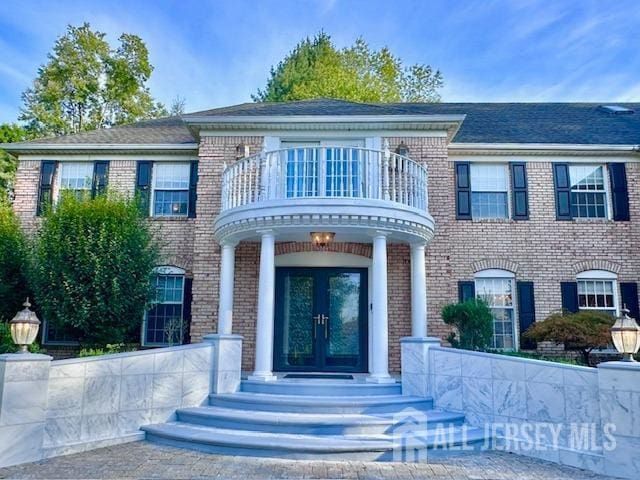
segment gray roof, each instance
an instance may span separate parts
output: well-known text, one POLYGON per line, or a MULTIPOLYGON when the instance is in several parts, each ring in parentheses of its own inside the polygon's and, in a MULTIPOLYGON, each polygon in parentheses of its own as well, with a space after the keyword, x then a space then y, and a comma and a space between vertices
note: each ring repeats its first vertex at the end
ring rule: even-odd
MULTIPOLYGON (((329 99, 303 101, 276 103, 248 103, 187 114, 182 117, 186 120, 205 117, 244 116, 248 117, 280 115, 284 116, 345 115, 434 115, 465 114, 466 118, 453 140, 457 143, 511 143, 640 145, 640 103, 615 103, 636 111, 632 113, 610 113, 599 107, 610 102, 594 103, 412 103, 368 104, 329 99)), ((84 133, 25 142, 29 144, 73 145, 88 144, 166 144, 185 145, 198 141, 179 117, 168 117, 84 133)))

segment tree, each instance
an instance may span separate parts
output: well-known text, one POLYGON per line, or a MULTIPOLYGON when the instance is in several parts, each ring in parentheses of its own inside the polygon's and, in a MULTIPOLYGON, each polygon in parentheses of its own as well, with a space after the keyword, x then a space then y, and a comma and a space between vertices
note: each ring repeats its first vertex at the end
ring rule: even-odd
POLYGON ((253 101, 286 101, 325 97, 364 102, 398 102, 402 101, 423 102, 436 102, 440 100, 439 90, 443 84, 441 72, 433 70, 431 66, 418 64, 407 66, 386 47, 376 51, 371 49, 363 38, 358 38, 352 46, 339 50, 333 44, 329 35, 321 32, 312 39, 307 38, 299 43, 276 67, 272 67, 265 89, 252 96, 253 101))
POLYGON ((173 116, 177 116, 185 114, 186 100, 183 96, 177 95, 172 101, 169 111, 169 115, 173 116))
POLYGON ((37 301, 45 318, 59 328, 73 328, 81 334, 80 342, 86 345, 103 345, 128 342, 139 329, 145 309, 156 296, 151 287, 152 270, 157 263, 158 247, 144 218, 140 215, 137 202, 110 195, 101 195, 93 199, 79 199, 67 193, 55 208, 47 211, 36 242, 34 258, 33 283, 37 301))
POLYGON ((581 353, 584 364, 588 365, 591 351, 596 348, 607 347, 611 342, 611 335, 610 330, 615 320, 611 316, 601 312, 583 310, 575 313, 563 311, 552 314, 543 321, 534 323, 524 334, 525 337, 538 342, 546 341, 564 344, 566 350, 575 350, 581 353))
POLYGON ((8 321, 21 309, 26 297, 30 294, 27 281, 28 259, 27 242, 13 211, 7 201, 0 199, 0 320, 8 321))
POLYGON ((493 333, 493 319, 491 311, 487 304, 483 301, 479 299, 472 299, 462 303, 450 304, 445 306, 442 310, 441 314, 444 322, 455 327, 457 332, 451 332, 447 339, 454 348, 458 348, 470 350, 485 350, 490 344, 493 333))
MULTIPOLYGON (((0 149, 0 200, 5 197, 12 186, 17 166, 17 160, 6 152, 0 149)), ((17 124, 4 123, 0 125, 0 144, 5 143, 9 143, 23 141, 27 139, 27 133, 25 129, 17 124)))
POLYGON ((148 57, 148 51, 144 43, 138 36, 124 33, 119 38, 120 45, 114 50, 105 39, 105 34, 91 29, 90 24, 86 23, 78 27, 68 26, 66 34, 57 39, 45 65, 41 66, 31 88, 22 93, 23 105, 19 119, 27 122, 27 129, 38 135, 63 135, 166 115, 166 109, 152 98, 146 85, 153 70, 148 57))

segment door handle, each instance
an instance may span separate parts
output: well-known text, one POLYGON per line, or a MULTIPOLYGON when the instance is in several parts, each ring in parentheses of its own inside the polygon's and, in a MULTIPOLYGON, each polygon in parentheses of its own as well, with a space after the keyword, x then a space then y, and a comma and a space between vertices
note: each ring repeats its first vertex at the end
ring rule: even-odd
POLYGON ((322 315, 323 318, 322 318, 324 326, 324 330, 325 340, 328 339, 328 323, 329 317, 327 316, 322 315))

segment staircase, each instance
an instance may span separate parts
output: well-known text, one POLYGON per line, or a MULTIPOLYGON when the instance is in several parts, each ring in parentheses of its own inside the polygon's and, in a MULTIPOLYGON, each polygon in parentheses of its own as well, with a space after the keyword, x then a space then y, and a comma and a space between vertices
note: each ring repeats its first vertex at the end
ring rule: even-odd
POLYGON ((417 461, 436 454, 450 453, 482 448, 485 444, 484 430, 467 426, 463 414, 434 410, 431 398, 403 396, 400 384, 375 384, 321 380, 280 380, 276 382, 261 382, 243 381, 239 393, 210 395, 209 405, 176 410, 176 421, 142 427, 148 441, 219 454, 305 459, 384 461, 417 461))

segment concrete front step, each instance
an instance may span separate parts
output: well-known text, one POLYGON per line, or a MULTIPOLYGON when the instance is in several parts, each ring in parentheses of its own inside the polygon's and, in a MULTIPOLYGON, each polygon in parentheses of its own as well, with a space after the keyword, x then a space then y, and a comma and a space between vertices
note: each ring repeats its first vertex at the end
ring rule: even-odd
POLYGON ((177 410, 177 419, 182 422, 204 426, 253 431, 316 435, 384 434, 390 434, 396 431, 408 432, 412 430, 430 428, 438 425, 451 426, 461 426, 465 415, 437 410, 430 410, 422 412, 409 411, 404 413, 395 412, 374 414, 342 413, 301 413, 262 411, 253 411, 248 415, 245 409, 210 407, 185 408, 177 410))
POLYGON ((320 458, 389 461, 415 458, 416 452, 446 449, 451 452, 463 449, 479 449, 485 446, 485 436, 482 430, 464 426, 452 427, 441 432, 437 430, 430 430, 421 435, 396 435, 360 436, 356 435, 326 436, 290 434, 216 428, 179 422, 168 423, 143 427, 148 440, 164 444, 219 454, 275 457, 282 458, 315 459, 320 458))
POLYGON ((245 410, 300 413, 348 413, 369 414, 398 412, 406 409, 409 410, 428 411, 433 409, 433 402, 431 398, 406 396, 401 395, 347 396, 320 397, 296 395, 280 395, 244 392, 231 394, 209 395, 210 406, 241 409, 245 410))
POLYGON ((243 380, 241 386, 241 391, 245 392, 271 394, 306 396, 362 396, 385 395, 400 395, 402 391, 401 383, 385 384, 366 383, 363 379, 357 382, 351 381, 329 380, 315 379, 311 380, 303 379, 282 379, 272 382, 243 380))

